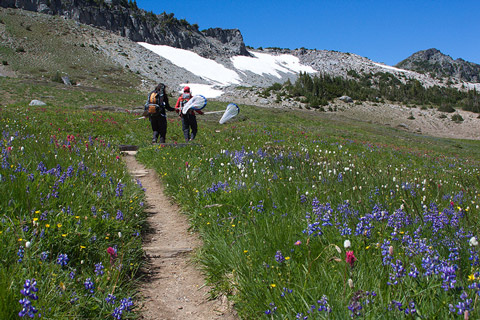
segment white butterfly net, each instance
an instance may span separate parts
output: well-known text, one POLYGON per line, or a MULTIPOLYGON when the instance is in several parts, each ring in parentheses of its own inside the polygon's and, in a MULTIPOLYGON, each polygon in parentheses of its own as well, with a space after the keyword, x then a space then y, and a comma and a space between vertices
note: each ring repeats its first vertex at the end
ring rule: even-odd
POLYGON ((204 96, 200 95, 195 95, 184 105, 182 109, 182 113, 185 114, 187 113, 189 109, 199 110, 203 109, 206 105, 207 104, 207 100, 204 96))
POLYGON ((222 117, 219 121, 220 124, 224 124, 227 121, 238 115, 239 111, 240 111, 238 106, 236 104, 232 103, 230 103, 227 107, 222 117))

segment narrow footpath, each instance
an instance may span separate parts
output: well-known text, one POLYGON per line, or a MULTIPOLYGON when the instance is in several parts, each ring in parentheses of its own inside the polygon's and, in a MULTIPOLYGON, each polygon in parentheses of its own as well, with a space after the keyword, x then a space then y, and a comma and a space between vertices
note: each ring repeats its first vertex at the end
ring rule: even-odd
POLYGON ((226 319, 231 320, 239 319, 228 303, 226 298, 214 300, 209 300, 208 287, 204 286, 205 280, 201 273, 195 266, 191 259, 193 251, 202 244, 197 235, 188 231, 189 225, 187 218, 163 193, 163 187, 158 177, 154 171, 146 168, 135 159, 135 152, 127 151, 124 157, 129 171, 134 178, 139 179, 146 192, 146 206, 148 214, 148 225, 150 229, 144 239, 144 248, 146 255, 146 265, 143 271, 145 276, 141 290, 142 299, 141 306, 141 319, 158 320, 181 320, 185 319, 194 320, 226 319))

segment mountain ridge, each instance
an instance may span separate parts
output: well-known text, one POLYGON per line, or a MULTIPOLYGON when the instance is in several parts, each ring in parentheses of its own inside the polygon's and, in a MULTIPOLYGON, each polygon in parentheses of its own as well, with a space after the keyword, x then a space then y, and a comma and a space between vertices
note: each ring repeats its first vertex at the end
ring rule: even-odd
POLYGON ((63 16, 78 22, 114 32, 136 42, 145 42, 158 45, 166 45, 178 48, 192 50, 204 57, 244 55, 249 56, 240 31, 236 29, 229 29, 211 28, 200 32, 197 25, 191 25, 187 21, 174 18, 174 13, 166 14, 165 12, 159 15, 138 8, 135 2, 128 2, 124 0, 8 0, 2 0, 0 6, 6 8, 13 8, 53 15, 63 16))
MULTIPOLYGON (((208 38, 210 42, 192 49, 182 48, 183 45, 170 46, 177 49, 191 51, 236 73, 240 81, 232 85, 245 86, 268 87, 275 83, 282 83, 288 80, 295 81, 299 71, 284 68, 281 62, 275 62, 273 67, 277 70, 273 73, 257 72, 253 70, 237 69, 233 61, 234 57, 240 57, 256 59, 260 54, 273 57, 292 56, 296 58, 301 65, 312 68, 317 74, 326 74, 351 79, 357 74, 374 74, 387 72, 395 75, 399 80, 404 82, 411 78, 420 81, 423 86, 428 87, 436 85, 443 86, 452 86, 462 90, 475 88, 480 89, 480 84, 467 83, 463 80, 436 78, 427 73, 398 68, 375 62, 367 58, 351 53, 345 53, 331 50, 301 49, 285 49, 273 48, 257 49, 249 48, 244 55, 235 53, 229 48, 232 41, 232 31, 216 28, 212 28, 202 32, 200 37, 208 38)), ((177 88, 186 83, 205 85, 218 88, 229 84, 220 85, 216 81, 212 81, 200 73, 195 73, 187 66, 178 65, 167 56, 157 54, 143 47, 137 42, 119 32, 113 32, 106 27, 100 28, 93 26, 98 30, 103 30, 104 36, 97 32, 92 32, 88 35, 84 36, 86 45, 93 47, 122 68, 126 68, 144 78, 144 86, 150 86, 154 83, 164 82, 171 87, 177 88)), ((46 0, 6 0, 1 6, 27 6, 31 11, 19 10, 41 15, 38 11, 48 11, 51 17, 52 9, 46 5, 46 0), (29 7, 29 3, 34 3, 33 7, 29 7)), ((59 17, 79 23, 77 19, 68 19, 67 16, 75 16, 75 12, 89 12, 101 9, 126 10, 119 0, 113 0, 109 2, 102 2, 102 5, 89 6, 85 11, 63 11, 65 15, 59 17)), ((172 15, 162 14, 161 17, 171 19, 173 26, 180 26, 180 31, 171 32, 172 38, 176 34, 189 35, 181 30, 187 25, 192 28, 188 23, 174 19, 172 15)), ((56 0, 54 8, 61 8, 63 3, 73 4, 82 3, 86 5, 94 0, 56 0)), ((18 42, 24 43, 23 38, 7 40, 13 50, 18 50, 18 42)), ((245 46, 242 39, 238 49, 245 46)), ((138 10, 146 15, 152 15, 139 9, 131 9, 138 10)), ((106 17, 100 13, 101 20, 106 17)), ((59 71, 69 73, 66 69, 59 71)), ((193 43, 188 41, 184 43, 193 43)))
POLYGON ((428 73, 433 77, 453 77, 470 82, 480 82, 480 65, 475 63, 466 61, 462 58, 454 59, 448 55, 444 54, 439 50, 435 48, 431 48, 426 50, 422 50, 414 53, 412 55, 398 63, 395 67, 424 73, 428 73))

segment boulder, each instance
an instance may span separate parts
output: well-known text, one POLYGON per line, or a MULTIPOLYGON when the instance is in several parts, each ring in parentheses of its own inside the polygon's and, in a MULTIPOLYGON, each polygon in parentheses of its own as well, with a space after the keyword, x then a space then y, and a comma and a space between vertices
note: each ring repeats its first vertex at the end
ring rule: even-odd
POLYGON ((353 99, 351 97, 347 96, 343 96, 338 99, 340 100, 347 103, 353 103, 353 99))
POLYGON ((29 104, 29 106, 46 106, 46 102, 45 104, 44 102, 40 100, 34 100, 36 99, 32 100, 29 104))

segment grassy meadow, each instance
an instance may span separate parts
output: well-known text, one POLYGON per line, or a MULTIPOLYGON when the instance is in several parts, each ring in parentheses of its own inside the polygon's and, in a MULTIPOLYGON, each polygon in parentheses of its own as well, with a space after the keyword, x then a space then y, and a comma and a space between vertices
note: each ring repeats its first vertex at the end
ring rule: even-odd
MULTIPOLYGON (((53 319, 140 319, 138 287, 142 278, 142 236, 147 230, 143 186, 129 175, 118 148, 120 144, 139 145, 138 160, 157 171, 169 196, 177 202, 205 243, 194 255, 212 288, 211 296, 228 295, 242 319, 478 319, 480 282, 479 233, 480 179, 480 142, 422 136, 372 124, 336 118, 334 113, 262 108, 240 105, 241 112, 233 121, 219 125, 220 114, 198 116, 199 130, 196 143, 180 147, 151 145, 151 130, 148 121, 135 121, 132 112, 104 112, 81 109, 86 105, 114 106, 130 110, 143 104, 146 93, 137 92, 142 80, 139 75, 108 61, 90 41, 96 30, 64 19, 7 9, 0 9, 0 31, 5 37, 0 45, 1 65, 16 73, 18 78, 0 77, 0 275, 0 319, 36 318, 53 319), (47 102, 45 107, 28 107, 32 98, 47 102), (65 86, 59 77, 66 75, 78 86, 65 86)), ((169 112, 167 143, 184 142, 179 118, 169 112)), ((228 104, 210 101, 205 111, 223 110, 228 104)))
POLYGON ((435 139, 359 123, 349 123, 323 119, 316 113, 287 112, 241 106, 243 118, 223 126, 210 122, 200 122, 199 146, 179 148, 159 147, 142 148, 137 156, 139 160, 156 169, 164 181, 168 194, 179 203, 204 241, 204 246, 196 256, 214 290, 211 295, 228 293, 243 319, 343 319, 353 317, 372 319, 412 318, 439 319, 464 318, 467 312, 472 319, 479 316, 477 302, 480 275, 477 244, 480 181, 478 165, 478 142, 435 139))
MULTIPOLYGON (((118 149, 119 144, 139 145, 138 160, 157 170, 169 196, 178 203, 204 241, 204 246, 194 255, 213 288, 212 297, 226 293, 243 319, 341 319, 355 317, 370 319, 412 318, 427 319, 478 318, 478 293, 480 286, 478 232, 478 216, 480 201, 479 142, 424 137, 366 123, 336 120, 323 113, 259 108, 241 105, 241 114, 225 125, 218 124, 219 114, 200 116, 197 142, 186 147, 152 146, 149 121, 135 121, 136 115, 83 110, 79 107, 84 96, 100 104, 100 97, 72 91, 71 96, 57 94, 54 88, 40 87, 57 102, 44 107, 30 107, 24 101, 1 107, 0 226, 0 318, 39 317, 50 319, 119 319, 138 318, 140 298, 137 293, 143 256, 141 245, 146 218, 143 187, 129 176, 118 149)), ((169 113, 167 142, 182 142, 181 125, 174 113, 169 113)), ((127 109, 137 96, 118 94, 116 99, 127 109)), ((205 111, 222 110, 227 104, 210 101, 205 111)), ((14 95, 21 88, 12 79, 3 79, 14 95)), ((137 104, 144 102, 139 94, 137 104)))

